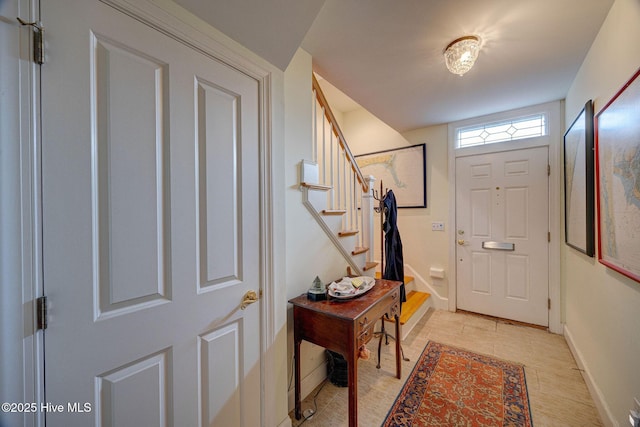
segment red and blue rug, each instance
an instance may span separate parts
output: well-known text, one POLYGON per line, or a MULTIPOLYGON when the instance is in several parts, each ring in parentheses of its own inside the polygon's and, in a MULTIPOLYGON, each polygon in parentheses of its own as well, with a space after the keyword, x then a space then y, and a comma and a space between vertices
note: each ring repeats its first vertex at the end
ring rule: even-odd
POLYGON ((445 426, 483 427, 488 426, 532 426, 524 369, 521 365, 429 341, 386 418, 383 427, 400 426, 426 427, 445 426))

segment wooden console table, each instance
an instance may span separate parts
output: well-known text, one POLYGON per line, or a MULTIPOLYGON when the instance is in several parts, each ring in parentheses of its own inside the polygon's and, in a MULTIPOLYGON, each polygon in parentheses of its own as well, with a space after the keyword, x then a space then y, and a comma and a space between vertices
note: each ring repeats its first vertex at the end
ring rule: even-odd
POLYGON ((329 297, 329 300, 313 302, 305 294, 288 301, 293 304, 294 314, 295 397, 295 419, 301 419, 300 384, 300 348, 302 339, 341 354, 347 360, 348 374, 348 393, 349 427, 357 427, 357 363, 359 356, 359 349, 370 341, 374 334, 374 327, 377 321, 384 316, 390 319, 395 317, 396 355, 396 377, 401 378, 400 322, 398 317, 400 312, 400 282, 377 279, 375 286, 365 294, 350 300, 340 300, 329 297))

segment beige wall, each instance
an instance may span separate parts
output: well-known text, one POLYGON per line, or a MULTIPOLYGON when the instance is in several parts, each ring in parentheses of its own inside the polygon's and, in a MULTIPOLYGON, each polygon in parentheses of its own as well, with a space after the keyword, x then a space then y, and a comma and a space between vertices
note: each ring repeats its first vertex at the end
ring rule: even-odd
MULTIPOLYGON (((640 398, 640 284, 628 279, 598 263, 597 258, 590 258, 564 245, 562 250, 565 309, 566 337, 575 345, 589 381, 593 382, 594 392, 602 398, 603 408, 610 418, 621 425, 627 425, 629 411, 633 406, 633 396, 640 398)), ((597 113, 634 73, 640 66, 640 0, 617 0, 614 4, 573 83, 566 97, 566 123, 570 124, 588 99, 592 99, 597 113)), ((640 252, 640 241, 636 249, 640 252)))
POLYGON ((438 125, 407 132, 402 135, 412 144, 427 143, 427 209, 409 209, 401 210, 402 220, 407 226, 407 232, 403 234, 403 240, 406 244, 408 249, 405 256, 406 262, 413 267, 416 272, 431 284, 432 288, 444 301, 448 296, 449 258, 449 227, 454 225, 447 222, 449 216, 448 159, 448 134, 446 125, 438 125), (445 279, 433 279, 429 277, 429 271, 431 267, 443 268, 445 272, 445 279), (434 221, 445 222, 445 231, 432 231, 431 226, 434 221))
MULTIPOLYGON (((449 207, 448 182, 448 142, 446 125, 433 126, 401 134, 391 128, 364 109, 358 109, 343 114, 344 132, 347 141, 354 155, 419 144, 426 143, 427 169, 427 208, 398 209, 398 227, 403 243, 404 263, 415 271, 405 271, 405 274, 417 274, 431 286, 430 291, 437 293, 434 298, 440 296, 442 301, 447 298, 448 292, 448 225, 449 207), (445 272, 445 279, 433 279, 428 276, 431 267, 443 268, 445 272), (431 231, 433 221, 445 222, 445 232, 431 231)), ((377 239, 374 254, 376 260, 380 260, 380 246, 377 239)), ((375 236, 379 236, 379 217, 374 218, 375 236)), ((380 185, 377 181, 376 188, 380 185)))

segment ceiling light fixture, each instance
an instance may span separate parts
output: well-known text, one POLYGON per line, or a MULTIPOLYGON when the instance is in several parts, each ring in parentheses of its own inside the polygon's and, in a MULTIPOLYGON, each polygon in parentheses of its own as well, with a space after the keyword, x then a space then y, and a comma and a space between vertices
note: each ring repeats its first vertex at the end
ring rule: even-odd
POLYGON ((452 41, 445 49, 443 53, 445 58, 445 62, 448 69, 451 73, 462 76, 472 68, 477 58, 480 46, 480 38, 476 36, 464 36, 452 41))

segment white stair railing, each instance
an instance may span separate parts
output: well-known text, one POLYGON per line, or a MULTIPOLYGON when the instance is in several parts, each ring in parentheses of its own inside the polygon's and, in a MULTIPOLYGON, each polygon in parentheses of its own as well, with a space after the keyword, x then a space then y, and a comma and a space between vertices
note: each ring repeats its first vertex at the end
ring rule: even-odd
MULTIPOLYGON (((334 211, 342 211, 342 229, 344 233, 355 235, 356 248, 348 249, 347 253, 362 248, 368 248, 366 255, 366 264, 371 263, 373 255, 373 205, 371 193, 373 177, 364 177, 359 169, 315 76, 312 77, 313 100, 313 162, 317 164, 318 170, 316 184, 328 187, 327 196, 327 210, 334 211)), ((363 266, 356 269, 356 273, 362 274, 363 266)))

